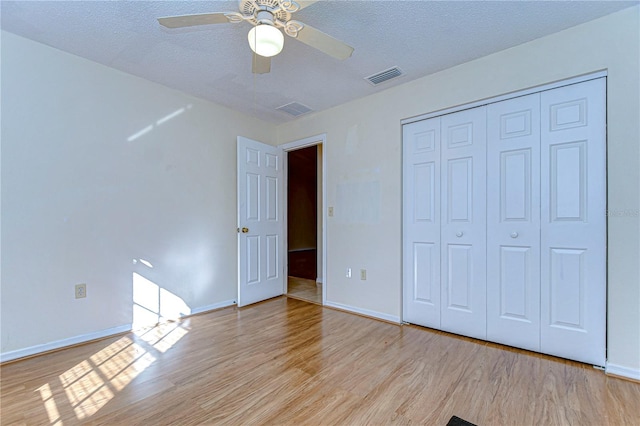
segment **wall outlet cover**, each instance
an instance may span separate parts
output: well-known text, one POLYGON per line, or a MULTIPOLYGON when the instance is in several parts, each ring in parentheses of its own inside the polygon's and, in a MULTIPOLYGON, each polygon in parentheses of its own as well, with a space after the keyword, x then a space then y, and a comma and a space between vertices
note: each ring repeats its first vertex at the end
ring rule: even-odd
POLYGON ((75 297, 76 299, 81 298, 86 298, 86 284, 82 283, 84 284, 77 284, 75 287, 75 297))

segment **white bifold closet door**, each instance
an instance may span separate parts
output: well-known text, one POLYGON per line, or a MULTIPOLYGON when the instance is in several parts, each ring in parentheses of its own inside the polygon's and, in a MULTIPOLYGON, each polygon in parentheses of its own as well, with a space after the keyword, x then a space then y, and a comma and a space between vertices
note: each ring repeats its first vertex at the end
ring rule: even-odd
POLYGON ((540 93, 530 95, 490 104, 487 111, 487 167, 488 171, 487 212, 487 339, 493 341, 540 352, 540 93))
POLYGON ((606 78, 598 78, 403 125, 403 319, 408 322, 602 366, 606 359, 606 78))
POLYGON ((541 352, 602 366, 605 362, 606 296, 606 80, 602 78, 547 91, 541 94, 541 150, 542 154, 541 193, 541 352))
POLYGON ((403 302, 403 317, 405 321, 482 339, 486 339, 486 193, 486 108, 480 107, 403 126, 403 153, 405 161, 403 172, 405 206, 403 216, 404 249, 403 266, 405 280, 403 302))
POLYGON ((403 126, 403 156, 404 160, 403 173, 404 198, 403 221, 403 270, 404 280, 403 293, 403 317, 405 321, 433 328, 440 328, 440 151, 440 118, 434 118, 403 126))
POLYGON ((486 107, 479 107, 441 116, 441 280, 442 284, 441 305, 441 329, 452 332, 482 339, 486 339, 486 107))

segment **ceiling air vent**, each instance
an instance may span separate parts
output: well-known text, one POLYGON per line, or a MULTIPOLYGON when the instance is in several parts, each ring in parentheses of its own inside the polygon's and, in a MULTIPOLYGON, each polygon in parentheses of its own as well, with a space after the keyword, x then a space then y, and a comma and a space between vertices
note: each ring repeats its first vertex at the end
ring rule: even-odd
POLYGON ((370 76, 365 78, 369 83, 375 86, 394 78, 398 77, 403 75, 402 71, 396 66, 370 76))
POLYGON ((297 102, 293 102, 286 104, 277 108, 276 109, 296 117, 303 115, 312 111, 312 109, 304 105, 297 102))

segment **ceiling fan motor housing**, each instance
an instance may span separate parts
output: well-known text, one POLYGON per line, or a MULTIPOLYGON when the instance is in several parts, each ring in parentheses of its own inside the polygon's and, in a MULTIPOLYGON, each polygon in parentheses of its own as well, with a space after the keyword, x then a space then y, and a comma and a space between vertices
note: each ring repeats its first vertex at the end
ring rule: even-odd
POLYGON ((240 12, 246 17, 253 17, 246 19, 255 25, 259 24, 261 19, 267 19, 263 13, 265 12, 269 13, 271 23, 284 25, 287 21, 291 20, 291 13, 282 7, 281 3, 287 3, 293 10, 297 10, 299 6, 293 2, 274 0, 242 0, 240 4, 240 12))
POLYGON ((258 24, 263 24, 274 25, 274 17, 272 13, 270 11, 266 10, 259 10, 255 15, 257 23, 258 24))

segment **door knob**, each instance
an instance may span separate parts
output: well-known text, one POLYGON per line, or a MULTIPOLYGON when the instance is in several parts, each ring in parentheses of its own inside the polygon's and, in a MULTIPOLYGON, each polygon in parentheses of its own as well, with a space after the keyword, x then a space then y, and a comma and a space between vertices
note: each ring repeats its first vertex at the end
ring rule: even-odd
POLYGON ((243 232, 241 233, 248 233, 249 231, 249 229, 245 227, 243 227, 241 231, 243 232))
POLYGON ((510 235, 510 237, 515 239, 516 238, 519 236, 518 232, 512 232, 510 235))
POLYGON ((458 231, 456 234, 457 237, 459 238, 463 236, 463 232, 462 231, 458 231))

